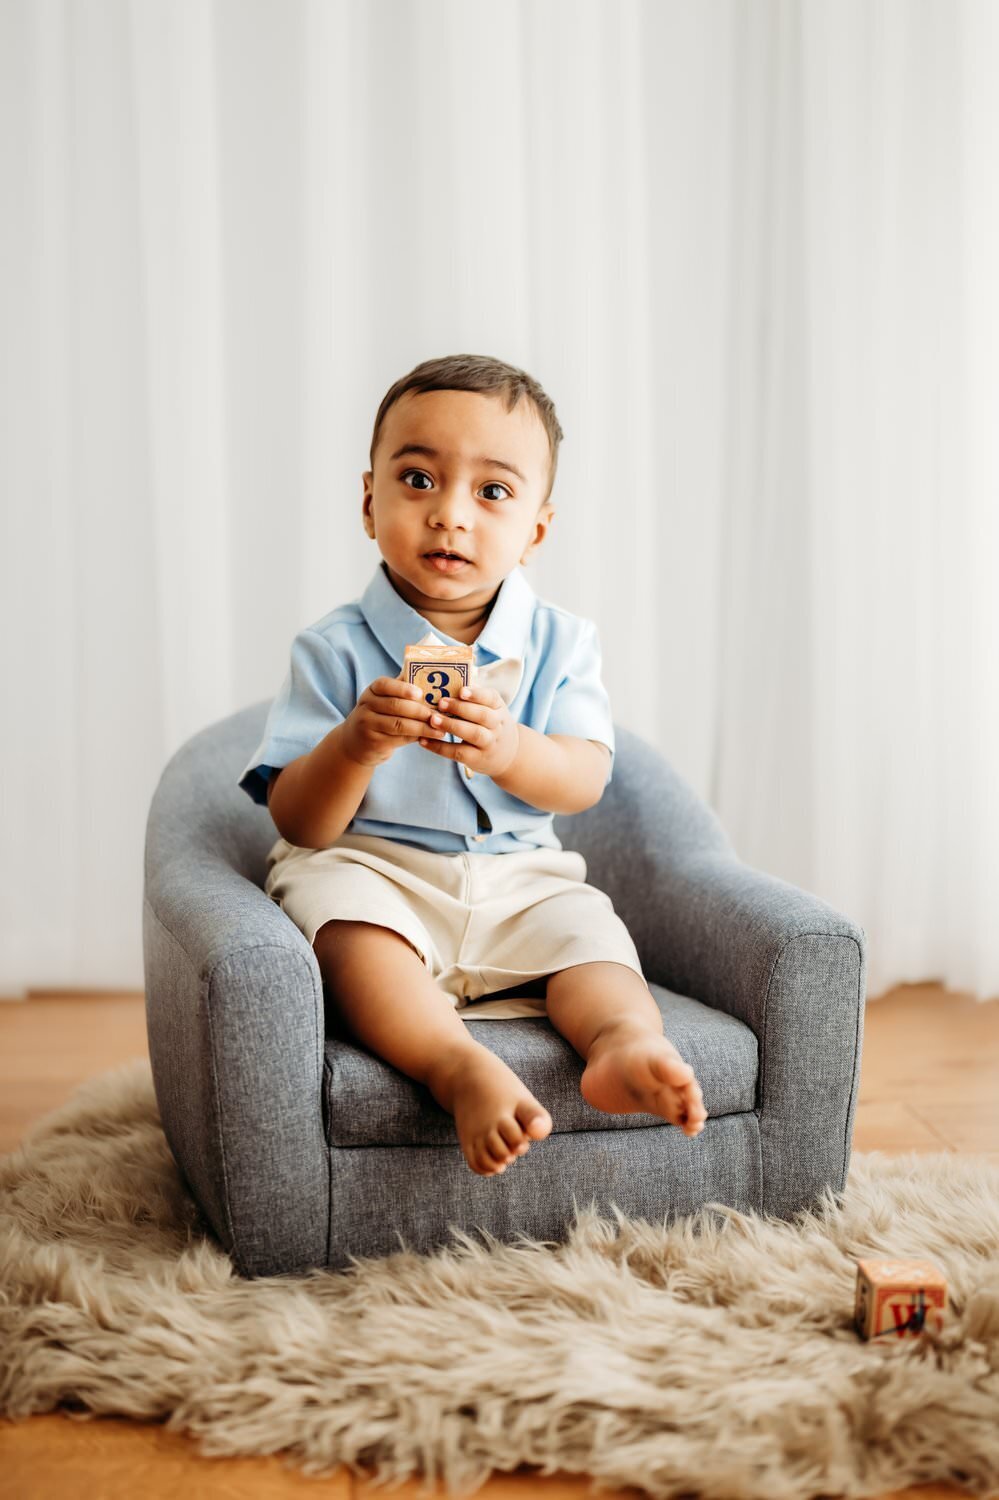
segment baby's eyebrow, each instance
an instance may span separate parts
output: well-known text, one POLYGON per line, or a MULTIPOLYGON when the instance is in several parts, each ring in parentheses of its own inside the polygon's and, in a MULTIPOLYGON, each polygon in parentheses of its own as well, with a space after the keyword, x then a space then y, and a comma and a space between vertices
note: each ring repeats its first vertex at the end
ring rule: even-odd
MULTIPOLYGON (((400 457, 409 454, 416 454, 436 458, 441 456, 438 450, 426 445, 411 443, 407 443, 394 452, 389 460, 393 462, 400 457)), ((476 464, 480 464, 507 470, 513 474, 524 483, 527 483, 525 476, 513 465, 505 461, 484 456, 475 456, 470 461, 476 464)))

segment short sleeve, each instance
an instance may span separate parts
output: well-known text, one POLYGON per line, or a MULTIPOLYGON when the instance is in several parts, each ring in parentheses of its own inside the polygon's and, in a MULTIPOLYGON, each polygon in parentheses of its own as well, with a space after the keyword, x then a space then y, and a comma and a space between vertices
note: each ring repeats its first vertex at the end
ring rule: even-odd
POLYGON ((273 772, 312 750, 328 733, 349 715, 356 703, 354 680, 350 661, 315 630, 305 628, 292 642, 290 668, 268 714, 262 738, 236 783, 257 803, 266 805, 268 783, 273 772))
POLYGON ((605 785, 610 782, 613 771, 615 744, 611 703, 601 677, 601 647, 596 625, 591 620, 584 620, 563 669, 549 714, 545 733, 571 735, 603 742, 611 752, 605 785))

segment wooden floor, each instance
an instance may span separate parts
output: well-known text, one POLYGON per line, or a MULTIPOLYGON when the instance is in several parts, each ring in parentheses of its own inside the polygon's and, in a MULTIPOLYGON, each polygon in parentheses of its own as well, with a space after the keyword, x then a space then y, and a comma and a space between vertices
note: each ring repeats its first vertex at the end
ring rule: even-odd
MULTIPOLYGON (((982 1004, 932 985, 908 985, 867 1004, 861 1085, 854 1137, 854 1150, 976 1152, 999 1161, 999 1001, 982 1004)), ((0 1422, 0 1500, 136 1500, 173 1500, 284 1500, 307 1494, 330 1500, 372 1500, 378 1495, 417 1500, 420 1480, 389 1490, 356 1478, 346 1468, 323 1480, 284 1469, 281 1457, 202 1459, 192 1442, 159 1426, 109 1418, 83 1422, 57 1412, 14 1423, 0 1422)), ((148 1056, 142 995, 63 995, 35 992, 25 1002, 0 1002, 0 1153, 16 1147, 29 1123, 64 1102, 81 1081, 132 1058, 148 1056)), ((570 1500, 589 1495, 589 1480, 568 1474, 544 1478, 526 1467, 509 1475, 495 1474, 477 1494, 484 1500, 570 1500)), ((919 1486, 881 1500, 935 1500, 968 1495, 968 1491, 946 1486, 919 1486)), ((601 1491, 603 1500, 636 1500, 641 1490, 601 1491)))

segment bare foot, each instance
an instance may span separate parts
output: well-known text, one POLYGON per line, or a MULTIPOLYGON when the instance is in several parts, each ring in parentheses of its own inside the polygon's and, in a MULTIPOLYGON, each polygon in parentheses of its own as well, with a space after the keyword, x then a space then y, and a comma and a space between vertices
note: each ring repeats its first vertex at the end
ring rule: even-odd
POLYGON ((471 1169, 480 1175, 496 1175, 529 1150, 532 1141, 547 1137, 553 1126, 551 1116, 503 1061, 478 1042, 460 1046, 439 1060, 427 1083, 438 1102, 453 1115, 462 1150, 471 1169))
POLYGON ((645 1028, 623 1022, 603 1031, 591 1046, 580 1087, 584 1098, 595 1107, 609 1113, 652 1112, 680 1126, 689 1137, 699 1134, 707 1117, 700 1087, 690 1066, 665 1037, 645 1028))

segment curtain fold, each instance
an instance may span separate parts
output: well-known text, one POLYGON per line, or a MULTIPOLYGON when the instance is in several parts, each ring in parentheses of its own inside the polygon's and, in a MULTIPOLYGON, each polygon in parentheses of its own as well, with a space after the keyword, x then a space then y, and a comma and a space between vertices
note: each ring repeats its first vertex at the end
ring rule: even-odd
POLYGON ((925 978, 986 998, 999 997, 999 695, 999 439, 997 435, 999 11, 986 0, 762 0, 552 0, 495 4, 450 0, 306 0, 277 7, 262 0, 8 0, 0 9, 0 636, 4 690, 0 996, 53 987, 140 988, 142 864, 146 810, 165 761, 197 729, 277 691, 295 631, 361 592, 380 555, 359 522, 373 415, 388 385, 423 358, 488 352, 531 370, 555 401, 564 430, 552 528, 527 574, 541 596, 598 621, 615 719, 651 741, 717 811, 742 859, 817 893, 866 927, 869 994, 925 978))

